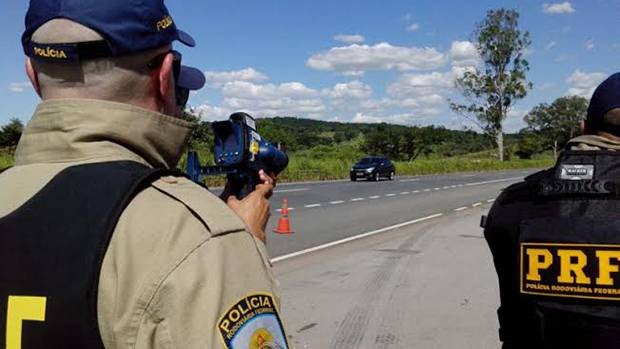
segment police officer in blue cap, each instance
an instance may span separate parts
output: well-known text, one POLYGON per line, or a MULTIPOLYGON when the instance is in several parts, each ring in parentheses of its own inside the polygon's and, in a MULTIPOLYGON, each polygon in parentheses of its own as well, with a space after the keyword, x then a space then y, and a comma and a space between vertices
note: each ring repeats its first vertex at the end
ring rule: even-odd
POLYGON ((41 100, 17 147, 15 166, 0 174, 0 334, 0 348, 290 348, 280 315, 280 303, 263 240, 269 212, 268 199, 274 187, 273 180, 262 173, 262 183, 242 201, 231 197, 226 203, 174 171, 191 132, 191 125, 179 117, 191 91, 201 88, 206 80, 199 70, 181 65, 181 54, 171 48, 174 40, 193 47, 194 39, 178 29, 162 0, 32 0, 26 18, 26 27, 22 38, 27 74, 41 100))
POLYGON ((492 252, 499 279, 501 304, 498 313, 500 325, 500 338, 505 349, 522 348, 620 348, 620 342, 620 80, 620 72, 611 76, 598 86, 592 96, 583 128, 584 134, 571 140, 553 168, 531 175, 522 182, 508 187, 495 202, 487 219, 483 221, 485 237, 492 252))

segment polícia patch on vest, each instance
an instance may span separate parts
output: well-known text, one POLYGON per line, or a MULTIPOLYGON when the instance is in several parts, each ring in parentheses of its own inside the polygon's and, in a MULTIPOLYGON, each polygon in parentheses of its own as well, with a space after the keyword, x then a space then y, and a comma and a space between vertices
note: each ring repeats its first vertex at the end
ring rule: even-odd
POLYGON ((531 295, 613 301, 620 301, 620 245, 592 244, 522 242, 520 248, 520 294, 531 295))
POLYGON ((226 348, 231 349, 287 349, 289 348, 283 326, 275 305, 272 294, 253 294, 245 297, 240 300, 228 309, 226 313, 221 317, 218 323, 218 329, 221 335, 226 348))

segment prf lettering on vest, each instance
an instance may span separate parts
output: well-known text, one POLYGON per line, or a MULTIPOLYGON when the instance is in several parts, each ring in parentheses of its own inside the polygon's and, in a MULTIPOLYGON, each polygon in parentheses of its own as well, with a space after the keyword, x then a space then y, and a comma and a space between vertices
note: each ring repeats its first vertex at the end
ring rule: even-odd
POLYGON ((46 58, 63 59, 67 59, 67 55, 66 54, 63 50, 51 48, 51 47, 42 48, 38 47, 34 47, 34 54, 37 56, 46 58))
POLYGON ((171 17, 172 16, 168 16, 162 19, 163 20, 158 21, 156 25, 157 31, 165 30, 166 29, 173 25, 173 21, 171 17))
POLYGON ((521 243, 520 280, 520 293, 564 297, 620 300, 620 245, 574 244, 540 243, 521 243))

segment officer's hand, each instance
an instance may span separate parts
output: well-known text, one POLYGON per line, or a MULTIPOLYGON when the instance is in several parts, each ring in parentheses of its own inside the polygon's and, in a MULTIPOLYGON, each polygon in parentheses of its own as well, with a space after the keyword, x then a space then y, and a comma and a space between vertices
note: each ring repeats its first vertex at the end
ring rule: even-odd
POLYGON ((232 195, 228 197, 227 202, 228 206, 243 220, 252 235, 266 243, 266 235, 265 231, 266 225, 270 216, 270 205, 268 199, 272 196, 275 185, 276 179, 268 176, 264 171, 259 172, 261 184, 257 185, 254 191, 241 200, 232 195))

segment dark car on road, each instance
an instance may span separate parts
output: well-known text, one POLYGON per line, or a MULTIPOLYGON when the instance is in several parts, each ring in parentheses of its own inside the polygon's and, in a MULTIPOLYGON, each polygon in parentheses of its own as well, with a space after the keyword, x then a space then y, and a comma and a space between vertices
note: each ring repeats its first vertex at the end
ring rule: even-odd
POLYGON ((359 178, 364 178, 370 180, 378 181, 381 177, 392 180, 395 174, 395 168, 392 162, 388 158, 377 156, 370 156, 363 158, 354 165, 350 170, 350 175, 351 181, 355 181, 359 178))

